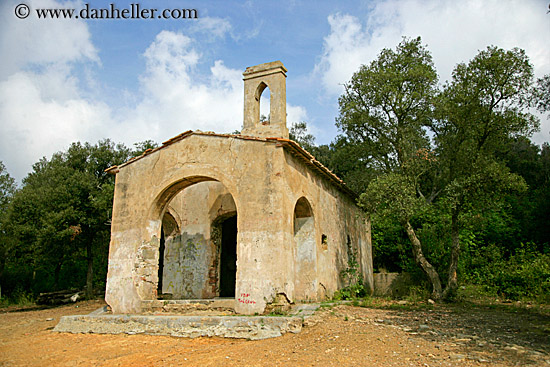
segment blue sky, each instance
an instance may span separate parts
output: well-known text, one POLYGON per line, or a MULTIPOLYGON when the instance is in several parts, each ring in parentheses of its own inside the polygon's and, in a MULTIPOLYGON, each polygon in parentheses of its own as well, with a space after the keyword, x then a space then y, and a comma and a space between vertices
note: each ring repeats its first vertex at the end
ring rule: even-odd
MULTIPOLYGON (((69 146, 73 140, 95 142, 105 137, 132 146, 135 142, 152 139, 160 143, 188 129, 223 132, 240 129, 242 122, 242 73, 246 67, 280 59, 287 68, 287 123, 306 121, 318 144, 329 143, 336 135, 335 119, 338 114, 338 97, 343 91, 343 85, 360 66, 373 60, 382 48, 393 48, 404 37, 421 37, 431 51, 442 83, 447 79, 457 62, 466 62, 490 44, 506 48, 519 47, 525 49, 539 77, 550 72, 550 16, 546 0, 477 0, 276 1, 88 0, 91 8, 107 7, 112 3, 119 9, 129 8, 131 3, 139 3, 141 7, 162 9, 197 8, 199 19, 145 20, 39 20, 32 11, 39 8, 83 8, 86 1, 60 0, 0 0, 0 159, 18 181, 31 171, 33 163, 69 146), (19 3, 27 4, 32 12, 27 19, 17 19, 13 12, 19 3)), ((550 120, 541 116, 541 131, 532 137, 537 144, 550 140, 550 120)))

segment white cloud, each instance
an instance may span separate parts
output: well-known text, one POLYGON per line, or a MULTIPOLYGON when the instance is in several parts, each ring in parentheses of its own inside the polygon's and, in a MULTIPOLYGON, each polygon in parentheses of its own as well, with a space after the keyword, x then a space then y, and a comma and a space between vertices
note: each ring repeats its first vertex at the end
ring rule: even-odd
MULTIPOLYGON (((421 36, 423 41, 432 53, 435 65, 442 81, 449 79, 453 68, 459 62, 467 62, 481 50, 490 45, 494 45, 507 49, 518 47, 525 49, 539 76, 550 72, 550 49, 548 45, 549 29, 545 3, 534 0, 518 0, 514 1, 490 0, 485 1, 469 0, 460 1, 452 0, 387 0, 374 2, 368 16, 364 20, 352 15, 340 14, 332 14, 328 19, 332 32, 324 39, 324 52, 316 66, 314 73, 321 78, 325 92, 332 97, 343 93, 343 84, 348 81, 361 64, 367 64, 377 56, 382 48, 394 48, 400 41, 402 36, 411 37, 421 36)), ((534 136, 534 140, 539 143, 549 140, 550 122, 544 118, 542 133, 534 136)))
POLYGON ((131 125, 135 139, 149 139, 162 140, 189 129, 195 129, 230 132, 242 126, 242 76, 241 71, 228 68, 218 59, 210 69, 210 75, 197 75, 196 68, 201 57, 192 39, 181 34, 163 30, 145 52, 146 64, 146 71, 140 79, 143 97, 133 111, 127 111, 128 116, 119 116, 121 129, 131 125))
POLYGON ((30 166, 43 156, 48 156, 56 151, 64 149, 73 141, 82 140, 82 136, 98 136, 101 132, 101 128, 96 122, 109 120, 109 108, 105 104, 92 102, 79 98, 67 98, 71 90, 77 95, 70 77, 54 73, 50 75, 46 73, 39 75, 27 72, 18 72, 0 83, 0 119, 2 123, 0 127, 0 156, 8 168, 11 175, 20 179, 30 170, 30 166), (54 96, 46 85, 62 86, 63 84, 68 88, 59 96, 54 96), (48 79, 52 84, 47 84, 48 79))
POLYGON ((200 32, 204 34, 209 35, 212 40, 219 37, 224 37, 228 33, 232 31, 232 27, 230 22, 225 19, 214 17, 201 17, 196 21, 196 25, 192 29, 193 32, 200 32))
MULTIPOLYGON (((37 19, 32 13, 27 19, 18 19, 14 14, 15 7, 21 1, 15 0, 2 1, 0 8, 0 54, 2 58, 0 65, 0 81, 22 68, 38 64, 57 63, 63 63, 88 60, 98 62, 97 50, 92 43, 89 30, 84 21, 75 19, 37 19)), ((53 0, 32 0, 24 2, 32 9, 42 8, 77 7, 82 7, 82 1, 68 1, 64 3, 53 0)))
POLYGON ((295 106, 288 104, 287 105, 287 124, 289 129, 293 123, 303 122, 304 121, 308 121, 308 119, 307 112, 305 108, 301 106, 295 106))
MULTIPOLYGON (((97 51, 92 43, 87 25, 83 21, 73 20, 39 20, 31 15, 26 20, 17 19, 13 13, 17 2, 11 0, 0 4, 0 52, 2 59, 0 66, 0 159, 4 161, 10 173, 19 180, 30 170, 32 164, 43 156, 49 156, 54 152, 65 148, 73 141, 92 135, 94 130, 98 130, 96 122, 108 119, 109 109, 104 104, 82 99, 78 85, 79 81, 72 75, 73 64, 85 62, 99 63, 97 51)), ((25 2, 33 9, 37 6, 44 7, 60 7, 61 3, 51 0, 25 2)), ((75 2, 67 2, 66 5, 79 4, 75 2)))

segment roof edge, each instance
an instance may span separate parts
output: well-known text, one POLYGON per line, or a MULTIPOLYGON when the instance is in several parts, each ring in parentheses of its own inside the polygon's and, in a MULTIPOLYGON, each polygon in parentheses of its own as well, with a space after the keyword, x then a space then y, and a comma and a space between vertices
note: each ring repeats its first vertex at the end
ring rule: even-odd
POLYGON ((121 164, 107 168, 105 172, 116 175, 122 167, 126 166, 151 154, 167 147, 192 135, 209 136, 247 140, 269 142, 275 143, 279 147, 286 149, 292 154, 325 177, 342 191, 355 200, 359 196, 346 185, 344 181, 337 176, 320 162, 316 160, 314 156, 303 148, 296 142, 289 139, 274 137, 261 137, 236 134, 222 134, 209 131, 205 132, 198 130, 188 130, 162 143, 162 145, 154 149, 147 149, 142 155, 134 157, 127 161, 121 164))

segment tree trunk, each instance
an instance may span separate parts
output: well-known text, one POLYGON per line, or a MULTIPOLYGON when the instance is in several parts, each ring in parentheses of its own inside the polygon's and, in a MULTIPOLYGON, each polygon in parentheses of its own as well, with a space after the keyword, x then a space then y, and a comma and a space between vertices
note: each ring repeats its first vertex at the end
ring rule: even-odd
POLYGON ((447 285, 442 296, 445 300, 447 298, 455 292, 458 286, 457 273, 458 262, 460 251, 459 229, 458 216, 458 210, 453 210, 451 218, 451 258, 449 268, 448 278, 447 285))
POLYGON ((427 260, 424 256, 423 253, 420 241, 417 237, 413 228, 408 220, 402 222, 402 224, 405 229, 409 239, 412 245, 414 258, 417 264, 419 264, 422 269, 428 277, 433 287, 432 296, 435 300, 440 300, 442 293, 442 287, 439 275, 435 269, 427 260))
POLYGON ((87 243, 86 247, 87 257, 87 263, 88 265, 86 283, 86 295, 87 299, 89 299, 93 298, 93 259, 92 246, 92 242, 90 239, 87 243))

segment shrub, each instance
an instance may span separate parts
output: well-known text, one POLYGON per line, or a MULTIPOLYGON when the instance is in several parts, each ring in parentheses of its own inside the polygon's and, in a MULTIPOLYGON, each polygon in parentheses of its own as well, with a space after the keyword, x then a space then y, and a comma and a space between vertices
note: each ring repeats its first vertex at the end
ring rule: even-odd
POLYGON ((494 245, 490 245, 477 250, 468 258, 468 263, 463 265, 469 270, 464 276, 467 283, 483 285, 486 292, 500 295, 502 297, 513 300, 519 300, 523 298, 537 298, 544 302, 549 302, 550 286, 550 254, 542 254, 537 251, 535 243, 522 244, 510 257, 504 257, 502 249, 494 245))

